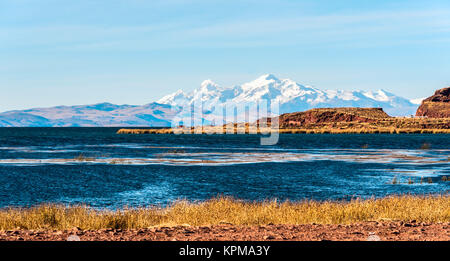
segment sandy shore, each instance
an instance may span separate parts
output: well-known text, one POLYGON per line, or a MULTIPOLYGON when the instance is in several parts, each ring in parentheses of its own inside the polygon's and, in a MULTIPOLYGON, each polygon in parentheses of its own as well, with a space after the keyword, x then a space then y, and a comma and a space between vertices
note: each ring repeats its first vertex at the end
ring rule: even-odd
POLYGON ((197 227, 186 226, 168 227, 160 227, 131 230, 110 229, 94 230, 82 230, 78 228, 61 231, 54 230, 50 231, 40 230, 12 230, 0 232, 0 241, 64 241, 69 238, 84 241, 177 241, 309 241, 320 241, 324 240, 353 241, 379 240, 384 241, 450 241, 450 223, 436 223, 402 222, 397 222, 366 222, 347 225, 321 225, 317 224, 295 225, 236 226, 228 224, 197 227))

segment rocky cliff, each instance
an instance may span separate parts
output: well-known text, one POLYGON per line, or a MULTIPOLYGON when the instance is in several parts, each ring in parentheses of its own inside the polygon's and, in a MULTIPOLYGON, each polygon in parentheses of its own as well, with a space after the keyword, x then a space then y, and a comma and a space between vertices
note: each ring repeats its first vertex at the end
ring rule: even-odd
POLYGON ((416 116, 425 116, 431 118, 450 118, 450 86, 436 91, 434 95, 424 100, 416 112, 416 116))

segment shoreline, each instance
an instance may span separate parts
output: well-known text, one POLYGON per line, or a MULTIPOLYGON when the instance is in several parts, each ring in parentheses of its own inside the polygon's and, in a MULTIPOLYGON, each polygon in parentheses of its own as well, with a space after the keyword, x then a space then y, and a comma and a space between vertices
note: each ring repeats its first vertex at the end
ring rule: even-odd
POLYGON ((162 128, 156 129, 152 128, 138 129, 121 128, 115 133, 120 134, 219 134, 217 135, 234 134, 261 135, 273 133, 288 134, 450 134, 450 129, 415 129, 393 128, 368 129, 364 128, 358 129, 285 129, 269 129, 251 131, 243 128, 239 129, 234 129, 230 131, 223 130, 222 128, 207 128, 185 129, 162 128))

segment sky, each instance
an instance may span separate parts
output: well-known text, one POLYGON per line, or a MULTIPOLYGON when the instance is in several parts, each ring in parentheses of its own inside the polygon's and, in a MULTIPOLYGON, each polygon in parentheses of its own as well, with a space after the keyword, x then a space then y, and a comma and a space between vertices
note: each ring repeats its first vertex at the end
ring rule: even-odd
POLYGON ((198 87, 203 80, 210 79, 223 86, 230 86, 250 81, 263 74, 271 73, 282 79, 287 78, 321 89, 372 90, 384 89, 406 98, 428 97, 437 89, 450 86, 450 1, 342 0, 300 0, 292 1, 246 0, 232 1, 194 0, 190 1, 174 0, 79 0, 75 1, 43 0, 0 0, 0 111, 41 107, 109 102, 117 104, 147 104, 179 89, 190 91, 198 87))

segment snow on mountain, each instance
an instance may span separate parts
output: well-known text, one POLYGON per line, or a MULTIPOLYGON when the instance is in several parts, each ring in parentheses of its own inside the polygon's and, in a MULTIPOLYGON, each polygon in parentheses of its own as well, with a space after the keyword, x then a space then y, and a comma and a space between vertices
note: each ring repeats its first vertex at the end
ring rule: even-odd
POLYGON ((410 102, 417 105, 420 105, 425 98, 426 100, 426 97, 423 98, 411 99, 410 102))
POLYGON ((178 91, 169 95, 165 96, 158 101, 158 103, 162 104, 166 104, 170 105, 175 106, 178 104, 183 104, 189 100, 190 100, 190 97, 185 94, 182 90, 178 90, 178 91))
POLYGON ((403 116, 415 114, 417 107, 415 103, 384 90, 372 91, 323 90, 318 89, 310 86, 300 84, 289 79, 279 79, 275 76, 271 74, 265 74, 250 82, 226 88, 221 87, 209 80, 203 82, 200 87, 189 93, 185 93, 180 90, 173 94, 168 95, 158 101, 158 103, 167 104, 174 106, 178 106, 197 105, 206 103, 211 104, 217 107, 223 107, 227 104, 249 104, 254 103, 260 100, 270 100, 279 102, 280 106, 279 113, 285 113, 297 111, 302 111, 314 108, 329 107, 381 107, 389 114, 393 116, 403 116))

